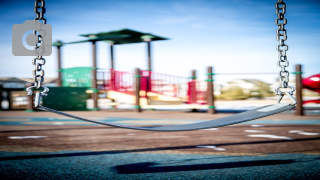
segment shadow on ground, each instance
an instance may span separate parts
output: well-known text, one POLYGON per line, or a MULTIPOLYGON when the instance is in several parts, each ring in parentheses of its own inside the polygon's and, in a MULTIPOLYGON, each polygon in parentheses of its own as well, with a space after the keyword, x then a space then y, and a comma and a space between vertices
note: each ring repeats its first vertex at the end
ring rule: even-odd
POLYGON ((238 162, 218 163, 205 164, 189 165, 167 166, 153 167, 157 165, 157 163, 148 162, 131 164, 125 165, 121 165, 114 168, 119 174, 128 174, 149 173, 170 172, 186 171, 203 170, 223 169, 230 168, 248 167, 257 166, 277 165, 284 164, 288 164, 296 162, 293 160, 260 160, 258 161, 242 161, 238 162))

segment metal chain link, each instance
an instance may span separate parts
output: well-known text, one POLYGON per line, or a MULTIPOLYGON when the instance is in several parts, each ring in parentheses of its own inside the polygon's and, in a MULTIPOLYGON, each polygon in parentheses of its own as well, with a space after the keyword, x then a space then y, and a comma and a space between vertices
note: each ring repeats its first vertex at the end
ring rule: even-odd
POLYGON ((289 66, 289 60, 288 62, 286 52, 288 49, 288 45, 284 43, 287 39, 287 32, 285 28, 285 26, 287 23, 287 19, 283 17, 286 12, 286 4, 282 1, 284 0, 278 0, 278 1, 275 5, 276 10, 277 18, 274 23, 279 26, 276 32, 277 36, 276 37, 277 41, 279 41, 279 45, 277 45, 278 56, 278 60, 277 64, 280 69, 279 73, 278 74, 281 85, 276 88, 276 93, 280 96, 284 94, 285 93, 281 92, 280 88, 290 88, 289 94, 292 95, 295 90, 293 86, 288 86, 289 78, 289 71, 285 70, 287 69, 285 68, 289 66))
POLYGON ((38 55, 35 59, 34 57, 32 60, 32 64, 35 65, 35 69, 32 71, 33 77, 34 85, 28 88, 27 87, 28 95, 33 95, 32 90, 33 88, 38 89, 42 88, 45 90, 41 93, 42 97, 47 95, 46 93, 50 90, 46 87, 43 87, 42 84, 44 80, 45 71, 42 68, 43 65, 45 65, 46 61, 42 56, 43 50, 43 48, 39 48, 43 42, 42 41, 42 36, 45 36, 45 31, 41 28, 41 24, 45 24, 46 24, 46 20, 44 17, 44 15, 46 11, 45 4, 44 0, 35 0, 34 12, 36 13, 35 24, 39 25, 38 26, 37 30, 34 30, 33 33, 37 38, 37 42, 34 48, 34 49, 38 55), (42 19, 42 23, 41 22, 42 19))
POLYGON ((44 15, 46 11, 45 7, 45 3, 44 0, 37 0, 35 1, 35 5, 34 12, 36 13, 36 17, 35 20, 43 20, 43 24, 46 24, 46 20, 43 15, 44 15), (39 3, 41 3, 40 7, 39 4, 39 3), (41 9, 41 11, 38 10, 41 9))

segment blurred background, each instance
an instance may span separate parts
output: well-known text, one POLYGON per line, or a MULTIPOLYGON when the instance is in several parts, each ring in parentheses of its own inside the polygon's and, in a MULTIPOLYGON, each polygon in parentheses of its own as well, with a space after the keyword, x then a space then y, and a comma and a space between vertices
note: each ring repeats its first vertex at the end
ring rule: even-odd
MULTIPOLYGON (((231 0, 227 2, 223 0, 121 0, 114 1, 106 0, 86 1, 82 0, 47 0, 45 17, 53 29, 53 41, 71 42, 85 40, 80 34, 92 34, 123 29, 129 29, 168 38, 168 40, 152 42, 152 72, 168 74, 174 76, 191 77, 191 70, 197 70, 197 80, 206 80, 207 66, 213 66, 213 73, 269 73, 267 74, 237 74, 214 76, 214 83, 217 97, 222 99, 226 96, 231 97, 230 93, 223 95, 225 91, 232 90, 236 97, 230 99, 247 99, 253 97, 268 97, 273 95, 272 88, 278 85, 277 80, 278 76, 277 57, 276 24, 275 1, 265 0, 231 0), (263 91, 264 96, 248 94, 247 89, 254 89, 263 91)), ((299 0, 291 0, 286 2, 287 6, 285 17, 288 21, 286 28, 288 36, 286 43, 289 47, 287 54, 290 65, 288 71, 294 71, 294 64, 303 64, 303 76, 308 77, 315 74, 319 74, 320 64, 319 55, 320 43, 320 1, 316 0, 305 1, 299 0)), ((32 57, 12 55, 12 26, 35 18, 34 0, 8 0, 1 2, 0 54, 0 76, 4 82, 11 78, 18 78, 26 83, 31 82, 33 66, 31 62, 32 57)), ((134 68, 148 69, 147 62, 147 48, 146 43, 134 43, 128 44, 114 45, 114 69, 120 71, 133 72, 134 68)), ((92 56, 91 43, 79 43, 62 46, 62 69, 92 66, 92 56)), ((54 79, 58 77, 57 58, 57 49, 53 47, 52 55, 44 58, 48 61, 44 67, 46 82, 56 87, 54 79)), ((110 69, 110 44, 100 40, 97 44, 97 68, 106 70, 110 69)), ((318 96, 318 93, 310 92, 309 96, 318 96)), ((292 80, 288 85, 294 85, 292 80)), ((24 37, 29 33, 25 32, 24 37)), ((290 80, 294 79, 293 75, 290 80)))

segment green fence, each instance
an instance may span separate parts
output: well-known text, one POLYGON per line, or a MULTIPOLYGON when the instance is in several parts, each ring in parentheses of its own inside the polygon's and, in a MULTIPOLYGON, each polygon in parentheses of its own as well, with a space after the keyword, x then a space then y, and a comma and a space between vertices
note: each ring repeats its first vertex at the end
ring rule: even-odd
POLYGON ((92 83, 92 67, 76 67, 72 68, 67 68, 59 70, 62 72, 62 86, 65 87, 91 87, 92 83))

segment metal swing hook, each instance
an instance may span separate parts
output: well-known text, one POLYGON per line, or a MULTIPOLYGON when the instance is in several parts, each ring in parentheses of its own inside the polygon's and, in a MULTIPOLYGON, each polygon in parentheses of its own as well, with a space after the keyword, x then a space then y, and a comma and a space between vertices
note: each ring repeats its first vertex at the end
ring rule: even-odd
POLYGON ((291 105, 296 105, 297 103, 296 99, 293 97, 293 93, 295 90, 296 89, 292 86, 287 86, 291 89, 288 93, 287 91, 282 92, 280 89, 280 87, 278 87, 275 89, 276 93, 278 96, 277 102, 280 103, 285 94, 286 95, 290 98, 291 102, 292 101, 291 105))
MULTIPOLYGON (((34 106, 35 108, 39 108, 41 101, 41 97, 43 96, 47 96, 47 92, 49 92, 49 88, 42 86, 41 86, 44 90, 41 92, 37 92, 35 93, 34 106)), ((27 93, 28 97, 29 96, 33 95, 33 91, 31 90, 34 88, 38 88, 35 86, 31 86, 26 89, 27 93)))

